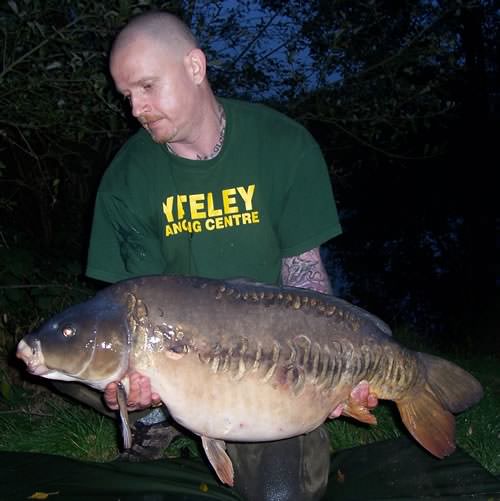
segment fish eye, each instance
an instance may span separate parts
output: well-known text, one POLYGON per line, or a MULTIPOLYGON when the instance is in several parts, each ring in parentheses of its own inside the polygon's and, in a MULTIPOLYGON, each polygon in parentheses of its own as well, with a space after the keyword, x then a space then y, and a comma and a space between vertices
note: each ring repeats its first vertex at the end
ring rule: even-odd
POLYGON ((70 326, 66 326, 62 328, 62 333, 64 337, 68 338, 74 336, 76 333, 76 329, 70 326))

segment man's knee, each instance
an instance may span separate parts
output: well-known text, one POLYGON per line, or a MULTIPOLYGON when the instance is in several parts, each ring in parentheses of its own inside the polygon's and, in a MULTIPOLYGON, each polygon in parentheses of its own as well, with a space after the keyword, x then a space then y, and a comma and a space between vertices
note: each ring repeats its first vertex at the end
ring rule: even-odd
POLYGON ((250 501, 308 501, 319 500, 325 493, 329 475, 330 457, 330 447, 328 435, 323 426, 308 434, 275 442, 240 444, 228 444, 228 452, 233 462, 235 473, 235 489, 246 499, 250 501))

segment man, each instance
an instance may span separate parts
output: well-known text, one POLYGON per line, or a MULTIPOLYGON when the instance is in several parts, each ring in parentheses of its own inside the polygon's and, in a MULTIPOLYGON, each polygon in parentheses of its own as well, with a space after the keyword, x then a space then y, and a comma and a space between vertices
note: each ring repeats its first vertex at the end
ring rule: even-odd
MULTIPOLYGON (((130 103, 132 113, 143 126, 121 149, 103 177, 96 200, 87 271, 88 276, 109 282, 147 274, 183 274, 217 278, 244 277, 264 282, 307 288, 326 293, 330 292, 329 281, 320 257, 319 245, 341 232, 326 166, 318 146, 302 126, 266 107, 215 97, 207 79, 205 56, 188 28, 177 18, 167 13, 152 12, 135 17, 116 37, 110 55, 110 70, 117 89, 130 103)), ((326 487, 329 459, 328 439, 322 429, 306 436, 268 444, 229 445, 228 449, 236 468, 236 485, 248 499, 318 499, 326 487)), ((146 378, 136 373, 131 376, 131 387, 128 400, 130 410, 145 409, 160 402, 146 378)), ((372 408, 378 402, 363 383, 352 396, 355 402, 372 408)), ((110 384, 104 393, 108 408, 117 409, 116 384, 110 384)), ((348 402, 335 409, 335 417, 349 406, 348 402)))

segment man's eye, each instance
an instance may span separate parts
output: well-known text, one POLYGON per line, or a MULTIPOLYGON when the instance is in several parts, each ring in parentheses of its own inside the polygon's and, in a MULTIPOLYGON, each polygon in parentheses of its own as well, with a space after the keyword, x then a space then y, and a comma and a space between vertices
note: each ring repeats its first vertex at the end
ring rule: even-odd
POLYGON ((153 86, 154 85, 147 83, 149 84, 144 84, 143 86, 144 90, 151 90, 153 86))

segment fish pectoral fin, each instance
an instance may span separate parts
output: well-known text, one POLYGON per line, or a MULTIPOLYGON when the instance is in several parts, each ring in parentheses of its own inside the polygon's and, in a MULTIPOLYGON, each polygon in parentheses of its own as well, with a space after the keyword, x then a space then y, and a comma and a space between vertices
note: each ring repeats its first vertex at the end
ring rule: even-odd
POLYGON ((121 381, 117 385, 117 397, 119 408, 119 414, 122 434, 123 440, 123 448, 126 450, 132 448, 132 435, 129 423, 127 404, 127 391, 125 386, 121 381))
MULTIPOLYGON (((342 415, 346 416, 351 417, 361 422, 368 424, 375 425, 378 423, 376 418, 367 407, 350 399, 345 405, 342 411, 342 415)), ((332 417, 335 413, 335 409, 331 415, 332 417)))
POLYGON ((455 449, 455 419, 452 413, 445 409, 439 400, 426 384, 419 392, 414 392, 407 396, 402 400, 396 401, 397 406, 404 424, 411 434, 421 445, 438 458, 442 458, 452 453, 455 449))
POLYGON ((226 447, 225 442, 221 440, 213 439, 203 436, 202 437, 202 445, 209 461, 221 482, 232 487, 234 484, 234 472, 231 460, 225 451, 226 447))

